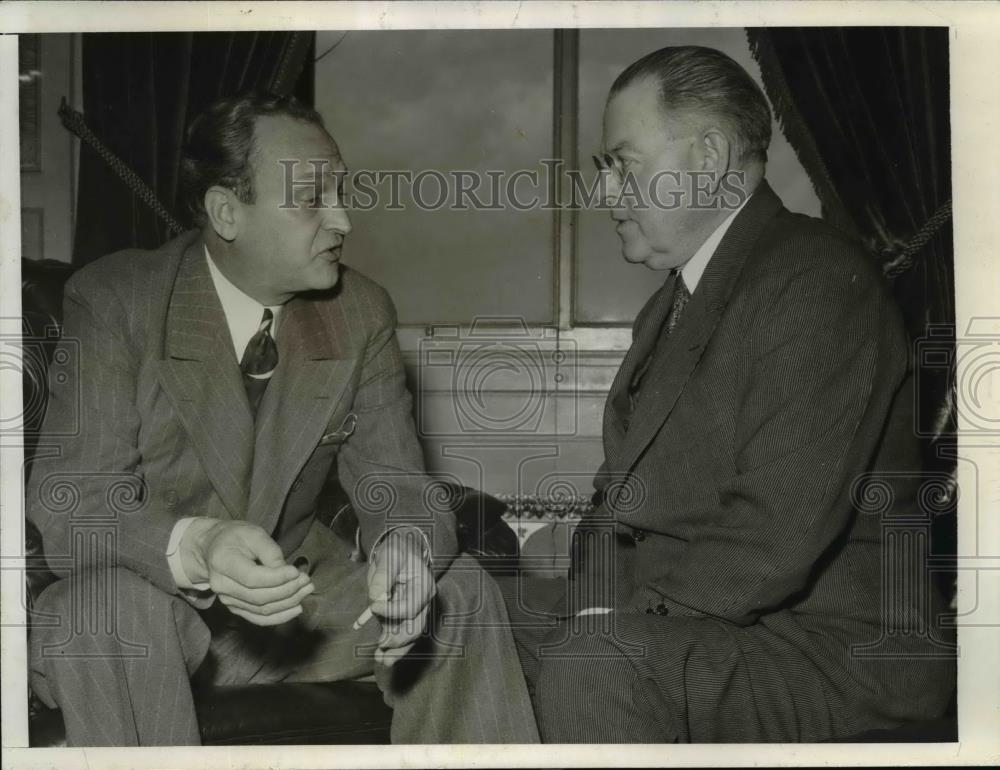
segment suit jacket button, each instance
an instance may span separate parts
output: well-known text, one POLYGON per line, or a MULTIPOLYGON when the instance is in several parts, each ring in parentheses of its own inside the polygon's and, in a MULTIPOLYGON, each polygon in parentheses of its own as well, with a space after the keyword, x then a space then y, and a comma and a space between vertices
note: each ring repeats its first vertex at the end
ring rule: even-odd
POLYGON ((643 541, 646 537, 646 533, 640 529, 636 529, 633 534, 633 538, 634 542, 638 543, 643 541))
POLYGON ((661 603, 656 606, 655 611, 658 615, 664 616, 669 614, 669 610, 665 604, 661 603))

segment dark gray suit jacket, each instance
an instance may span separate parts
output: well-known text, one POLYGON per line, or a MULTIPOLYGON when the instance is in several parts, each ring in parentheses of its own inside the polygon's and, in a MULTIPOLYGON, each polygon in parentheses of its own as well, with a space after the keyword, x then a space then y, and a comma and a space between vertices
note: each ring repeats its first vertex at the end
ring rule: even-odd
MULTIPOLYGON (((921 657, 949 655, 927 632, 942 605, 920 560, 927 517, 917 506, 920 464, 913 424, 913 386, 901 316, 873 261, 859 246, 818 220, 789 213, 764 182, 728 229, 673 333, 658 345, 644 377, 635 411, 629 415, 626 389, 639 362, 629 354, 612 385, 604 416, 605 461, 594 483, 605 500, 579 529, 575 545, 574 584, 579 604, 659 609, 662 615, 713 619, 749 640, 757 628, 793 646, 831 681, 900 713, 931 714, 943 706, 952 685, 945 667, 930 669, 921 657), (878 513, 858 511, 867 479, 876 478, 891 499, 878 513), (902 517, 916 517, 908 539, 886 534, 902 517), (895 659, 894 664, 859 663, 865 649, 895 659)), ((652 307, 646 306, 635 321, 634 336, 640 335, 652 307)))

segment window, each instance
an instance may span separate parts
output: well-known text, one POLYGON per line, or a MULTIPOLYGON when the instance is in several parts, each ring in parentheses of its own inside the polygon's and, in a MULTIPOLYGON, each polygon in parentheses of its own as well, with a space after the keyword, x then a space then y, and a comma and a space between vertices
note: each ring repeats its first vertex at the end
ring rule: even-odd
MULTIPOLYGON (((351 170, 407 171, 417 183, 421 172, 442 172, 450 185, 454 171, 503 172, 504 180, 519 169, 539 169, 539 160, 552 157, 553 71, 553 37, 551 31, 365 31, 317 34, 316 101, 351 170)), ((408 185, 400 184, 402 210, 389 210, 381 197, 377 208, 353 214, 354 230, 345 244, 345 260, 383 285, 394 298, 402 327, 468 322, 477 316, 521 315, 530 324, 553 324, 555 312, 551 211, 455 210, 448 202, 430 211, 413 204, 432 206, 440 199, 440 178, 427 173, 414 189, 418 200, 405 194, 408 185)), ((377 186, 378 193, 389 194, 390 182, 377 186)), ((486 187, 477 196, 489 204, 486 187)))
MULTIPOLYGON (((317 41, 316 102, 352 169, 455 172, 502 172, 506 179, 520 169, 539 172, 539 194, 546 199, 544 160, 558 158, 590 179, 590 157, 600 146, 602 105, 613 79, 633 60, 664 45, 696 44, 727 51, 759 81, 759 69, 750 54, 743 28, 560 31, 446 30, 319 32, 317 41)), ((624 261, 606 211, 515 210, 507 204, 499 210, 422 210, 402 197, 402 211, 387 210, 383 196, 372 210, 354 212, 355 229, 345 248, 345 260, 384 285, 397 303, 403 344, 433 324, 467 324, 481 317, 519 317, 530 325, 554 327, 586 347, 621 349, 636 311, 663 280, 658 274, 624 261)), ((820 207, 808 179, 776 124, 767 178, 789 208, 818 216, 820 207)), ((422 200, 433 202, 438 194, 438 179, 424 179, 422 200)))

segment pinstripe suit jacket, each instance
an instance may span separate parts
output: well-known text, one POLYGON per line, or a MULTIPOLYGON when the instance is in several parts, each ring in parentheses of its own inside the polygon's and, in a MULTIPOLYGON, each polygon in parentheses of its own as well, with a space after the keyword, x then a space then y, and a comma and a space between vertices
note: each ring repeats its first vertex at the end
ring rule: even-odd
MULTIPOLYGON (((883 653, 927 654, 935 648, 925 632, 940 604, 919 561, 919 539, 885 541, 883 531, 894 517, 921 516, 915 497, 920 466, 912 419, 912 382, 901 315, 870 258, 858 246, 817 220, 789 213, 764 182, 726 232, 673 333, 658 343, 645 374, 634 413, 628 414, 627 386, 640 362, 629 352, 613 384, 604 415, 605 462, 595 481, 605 500, 578 532, 573 576, 579 601, 586 605, 616 603, 678 616, 711 618, 748 632, 761 627, 796 646, 832 679, 865 681, 865 688, 896 698, 908 672, 923 696, 943 703, 950 686, 941 673, 927 674, 916 661, 905 671, 849 670, 852 645, 884 644, 883 653), (858 512, 855 480, 874 473, 894 496, 881 515, 858 512), (895 576, 909 581, 906 590, 887 593, 885 586, 895 576), (916 568, 907 576, 888 572, 906 563, 916 568), (618 537, 594 536, 601 531, 617 530, 618 537)), ((651 312, 652 300, 635 320, 635 337, 651 312)))
POLYGON ((79 365, 64 367, 50 381, 51 396, 43 430, 47 447, 31 469, 26 510, 43 534, 47 558, 54 569, 79 568, 107 558, 93 537, 97 531, 118 565, 139 573, 169 594, 178 591, 164 557, 170 533, 179 517, 194 516, 240 519, 260 525, 276 539, 286 555, 301 544, 313 519, 317 496, 336 458, 340 477, 359 514, 363 546, 367 551, 391 519, 424 527, 432 539, 436 568, 444 568, 456 552, 453 516, 427 509, 422 454, 416 437, 395 330, 395 311, 387 292, 360 274, 344 267, 336 289, 294 297, 285 307, 276 340, 280 363, 253 420, 225 318, 209 274, 199 233, 186 233, 155 251, 129 250, 110 255, 80 270, 66 285, 62 350, 79 365), (352 411, 357 417, 356 429, 345 441, 336 434, 352 411))

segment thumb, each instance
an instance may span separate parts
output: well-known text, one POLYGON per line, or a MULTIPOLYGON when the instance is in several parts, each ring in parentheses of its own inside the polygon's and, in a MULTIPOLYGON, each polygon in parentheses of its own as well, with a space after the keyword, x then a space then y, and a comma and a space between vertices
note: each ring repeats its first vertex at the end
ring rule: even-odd
POLYGON ((284 555, 279 545, 261 529, 255 528, 249 531, 245 542, 253 557, 266 567, 282 567, 285 563, 284 555))
POLYGON ((373 611, 377 614, 384 614, 384 609, 395 581, 395 576, 389 571, 396 560, 385 558, 385 553, 379 553, 370 566, 368 578, 368 597, 373 611))

